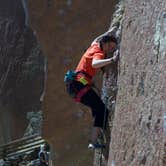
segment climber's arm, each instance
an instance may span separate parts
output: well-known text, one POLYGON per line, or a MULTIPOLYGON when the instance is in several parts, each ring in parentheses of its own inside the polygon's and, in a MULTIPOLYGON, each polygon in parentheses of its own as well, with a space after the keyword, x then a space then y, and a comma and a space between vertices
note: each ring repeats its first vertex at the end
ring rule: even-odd
POLYGON ((105 59, 97 60, 99 59, 95 60, 97 59, 93 59, 92 63, 92 67, 95 68, 100 68, 109 64, 113 62, 113 59, 111 58, 107 58, 109 59, 105 59))
POLYGON ((103 59, 93 59, 92 62, 92 67, 95 68, 100 68, 107 65, 113 63, 111 62, 116 62, 118 60, 119 56, 119 52, 117 51, 113 54, 115 55, 111 58, 103 59))

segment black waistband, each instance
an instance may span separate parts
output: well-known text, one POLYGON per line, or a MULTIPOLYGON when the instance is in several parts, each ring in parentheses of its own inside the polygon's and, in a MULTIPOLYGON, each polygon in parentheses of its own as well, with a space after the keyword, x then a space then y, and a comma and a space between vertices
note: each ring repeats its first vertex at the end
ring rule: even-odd
POLYGON ((87 73, 84 71, 77 71, 77 74, 80 74, 78 73, 83 74, 90 79, 92 79, 92 76, 91 76, 87 73))

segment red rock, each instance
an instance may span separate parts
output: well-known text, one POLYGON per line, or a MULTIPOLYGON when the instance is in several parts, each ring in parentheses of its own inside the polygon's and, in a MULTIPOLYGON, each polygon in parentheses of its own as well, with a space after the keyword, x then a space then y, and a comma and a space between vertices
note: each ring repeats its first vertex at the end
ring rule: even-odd
POLYGON ((109 166, 115 165, 116 166, 139 166, 143 165, 150 166, 163 166, 166 164, 165 151, 166 134, 164 130, 164 124, 165 122, 164 117, 166 113, 165 107, 166 103, 166 64, 166 36, 165 25, 166 21, 165 16, 166 3, 162 0, 156 1, 142 1, 144 0, 136 1, 137 0, 131 1, 127 0, 125 3, 125 8, 121 46, 121 73, 118 80, 119 87, 113 130, 111 135, 112 139, 110 147, 110 151, 109 166))

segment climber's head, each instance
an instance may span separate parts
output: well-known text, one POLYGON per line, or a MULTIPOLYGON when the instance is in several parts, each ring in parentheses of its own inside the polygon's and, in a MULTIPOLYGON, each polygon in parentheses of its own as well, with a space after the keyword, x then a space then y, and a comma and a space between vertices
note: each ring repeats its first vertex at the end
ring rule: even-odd
POLYGON ((116 50, 117 44, 117 39, 112 35, 113 36, 106 35, 102 37, 99 43, 100 43, 100 48, 106 53, 112 52, 116 50))

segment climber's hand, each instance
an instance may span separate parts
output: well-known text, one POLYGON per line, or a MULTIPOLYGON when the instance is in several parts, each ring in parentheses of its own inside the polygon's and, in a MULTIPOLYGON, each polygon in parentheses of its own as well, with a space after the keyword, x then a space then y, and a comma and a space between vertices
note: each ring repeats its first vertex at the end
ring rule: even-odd
POLYGON ((115 63, 119 58, 119 50, 116 50, 114 53, 112 58, 115 63))

